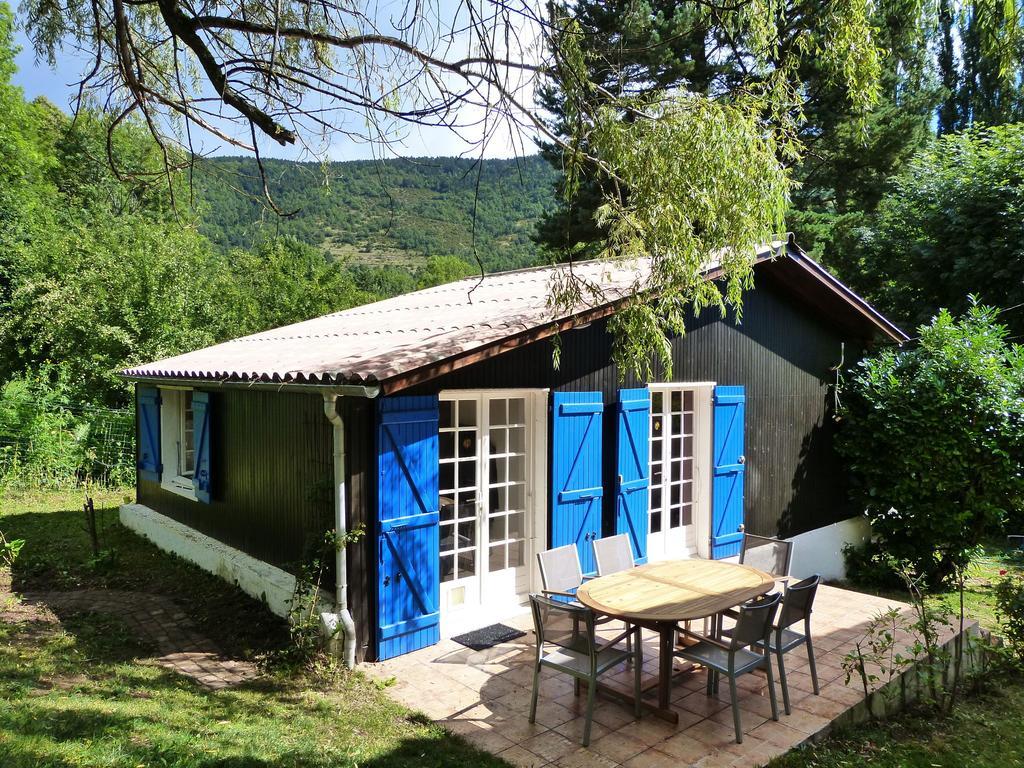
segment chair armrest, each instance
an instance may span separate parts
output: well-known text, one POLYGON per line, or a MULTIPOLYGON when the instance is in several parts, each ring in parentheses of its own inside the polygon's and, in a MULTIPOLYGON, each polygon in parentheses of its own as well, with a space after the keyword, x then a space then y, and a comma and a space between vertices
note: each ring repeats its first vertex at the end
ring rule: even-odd
POLYGON ((576 599, 576 595, 571 593, 559 591, 549 590, 542 590, 542 594, 546 596, 558 596, 576 599))

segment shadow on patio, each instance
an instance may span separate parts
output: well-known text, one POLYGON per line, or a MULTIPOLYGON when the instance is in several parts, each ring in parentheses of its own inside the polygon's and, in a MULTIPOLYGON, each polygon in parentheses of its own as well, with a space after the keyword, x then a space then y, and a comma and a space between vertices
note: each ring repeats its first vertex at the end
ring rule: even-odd
MULTIPOLYGON (((800 648, 785 657, 793 712, 785 716, 780 699, 780 721, 772 722, 765 677, 748 674, 738 682, 745 742, 735 744, 727 685, 710 698, 705 695, 706 672, 699 670, 683 673, 675 679, 671 697, 680 722, 672 725, 649 714, 635 721, 630 707, 600 693, 595 706, 590 747, 580 747, 585 697, 575 698, 569 677, 543 673, 536 724, 527 723, 534 652, 532 630, 524 638, 476 652, 447 639, 432 647, 382 663, 363 665, 364 671, 379 679, 395 678, 388 693, 403 704, 420 711, 477 745, 517 765, 601 768, 621 765, 637 768, 648 766, 758 766, 827 730, 834 721, 864 699, 857 680, 846 686, 841 661, 877 614, 893 606, 910 607, 886 599, 823 585, 818 592, 812 625, 821 695, 814 696, 806 656, 800 648)), ((645 633, 644 662, 645 676, 657 676, 657 638, 645 633)), ((529 630, 529 615, 509 623, 529 630)), ((620 672, 625 683, 630 674, 625 667, 620 672)))

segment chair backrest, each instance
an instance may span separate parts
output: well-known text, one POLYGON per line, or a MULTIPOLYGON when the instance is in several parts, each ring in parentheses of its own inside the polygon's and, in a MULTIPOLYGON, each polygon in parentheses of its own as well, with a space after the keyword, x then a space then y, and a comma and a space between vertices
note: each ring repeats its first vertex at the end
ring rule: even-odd
POLYGON ((551 644, 593 656, 596 651, 594 613, 588 608, 578 604, 560 602, 542 595, 531 594, 530 599, 538 652, 542 656, 544 644, 551 644))
POLYGON ((776 593, 747 602, 740 606, 736 624, 732 632, 732 648, 736 648, 748 646, 760 641, 767 641, 773 625, 782 598, 781 594, 776 593))
POLYGON ((778 578, 789 576, 792 557, 793 546, 791 542, 778 539, 745 534, 743 539, 739 562, 756 568, 778 578))
POLYGON ((620 534, 592 541, 598 576, 602 576, 631 569, 635 565, 631 546, 627 534, 620 534))
POLYGON ((784 595, 781 612, 777 626, 781 629, 788 627, 797 622, 808 618, 811 613, 816 592, 821 580, 821 576, 815 575, 796 583, 789 585, 784 595))
POLYGON ((576 545, 570 544, 542 552, 538 552, 537 556, 544 590, 554 592, 572 592, 583 583, 583 576, 576 545))

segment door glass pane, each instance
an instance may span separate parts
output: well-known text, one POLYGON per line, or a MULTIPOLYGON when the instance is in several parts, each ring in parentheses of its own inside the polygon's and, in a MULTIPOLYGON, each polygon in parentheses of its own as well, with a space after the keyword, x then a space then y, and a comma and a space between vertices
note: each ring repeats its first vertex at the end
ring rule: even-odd
POLYGON ((478 517, 477 490, 477 461, 478 431, 475 427, 476 419, 476 400, 440 401, 439 441, 439 483, 441 531, 440 539, 441 582, 447 582, 472 576, 476 573, 477 521, 478 517))
POLYGON ((476 414, 477 404, 475 400, 464 400, 459 402, 458 411, 458 423, 460 427, 473 426, 477 425, 476 414))
POLYGON ((511 398, 508 403, 508 423, 514 425, 520 425, 525 424, 525 398, 511 398))
POLYGON ((489 559, 488 568, 490 572, 501 570, 505 569, 505 556, 506 552, 504 543, 498 545, 494 545, 489 548, 489 559))
POLYGON ((507 403, 505 399, 499 398, 494 398, 489 401, 489 418, 491 426, 506 424, 506 411, 507 403))

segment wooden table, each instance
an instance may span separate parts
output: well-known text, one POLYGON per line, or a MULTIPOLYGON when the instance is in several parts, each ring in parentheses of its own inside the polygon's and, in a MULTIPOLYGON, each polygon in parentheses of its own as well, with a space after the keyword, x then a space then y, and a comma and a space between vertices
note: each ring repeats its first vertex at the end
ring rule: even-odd
POLYGON ((772 590, 776 582, 772 576, 749 566, 712 560, 688 559, 648 564, 585 582, 576 593, 578 601, 600 614, 611 616, 659 632, 658 703, 653 712, 675 723, 679 716, 669 708, 675 632, 677 622, 707 618, 772 590))

